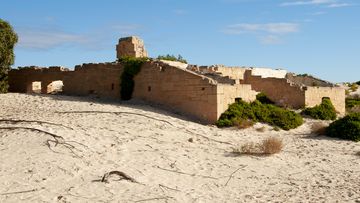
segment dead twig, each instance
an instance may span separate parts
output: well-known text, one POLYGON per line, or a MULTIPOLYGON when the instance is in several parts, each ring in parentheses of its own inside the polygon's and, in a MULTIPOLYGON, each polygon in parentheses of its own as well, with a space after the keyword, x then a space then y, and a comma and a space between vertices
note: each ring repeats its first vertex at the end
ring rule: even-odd
POLYGON ((162 184, 159 184, 159 187, 162 188, 163 188, 175 191, 181 192, 181 190, 180 190, 166 186, 162 184))
POLYGON ((216 179, 219 179, 214 177, 202 175, 192 174, 187 173, 175 170, 168 169, 157 166, 155 166, 159 169, 164 170, 170 172, 172 172, 185 175, 196 177, 200 177, 205 178, 218 180, 216 179))
MULTIPOLYGON (((15 194, 26 193, 38 191, 40 189, 34 189, 30 190, 18 191, 14 192, 0 193, 0 195, 6 195, 15 194)), ((45 188, 40 188, 43 189, 45 188)))
POLYGON ((59 124, 50 122, 34 120, 27 120, 11 119, 0 119, 0 122, 15 123, 13 124, 20 123, 31 123, 46 124, 58 126, 64 127, 72 130, 74 129, 68 126, 62 125, 64 124, 59 124))
POLYGON ((221 141, 207 137, 207 136, 197 133, 191 131, 185 128, 182 128, 186 130, 185 131, 193 135, 196 135, 206 139, 210 141, 216 142, 222 144, 233 145, 235 145, 229 142, 221 141))
POLYGON ((146 199, 138 200, 134 202, 140 202, 151 201, 156 200, 169 199, 173 199, 175 198, 168 196, 164 196, 166 197, 159 197, 146 199))
POLYGON ((55 143, 54 146, 61 145, 65 147, 71 151, 73 155, 74 155, 79 158, 82 158, 74 152, 75 146, 72 145, 67 142, 73 142, 81 145, 87 147, 87 146, 82 144, 75 141, 65 141, 65 139, 63 137, 40 129, 27 127, 0 127, 0 131, 1 129, 6 130, 14 130, 21 129, 33 131, 40 132, 51 136, 54 140, 46 140, 46 144, 50 150, 56 153, 59 153, 52 149, 50 143, 55 143))
POLYGON ((125 173, 121 171, 111 171, 109 172, 104 174, 102 178, 103 179, 97 180, 93 180, 93 182, 103 182, 107 183, 109 182, 108 179, 110 176, 115 175, 120 176, 120 180, 119 178, 118 181, 123 180, 127 180, 134 183, 140 183, 133 178, 125 173))
POLYGON ((239 170, 246 167, 247 166, 243 165, 230 174, 229 178, 226 183, 225 186, 227 186, 227 185, 235 173, 239 170))
POLYGON ((163 122, 168 124, 172 126, 174 126, 173 124, 168 121, 156 118, 142 114, 138 113, 128 112, 118 112, 100 111, 70 111, 60 112, 56 111, 55 113, 64 114, 75 114, 90 113, 107 114, 113 114, 118 115, 122 114, 135 115, 145 117, 154 120, 163 122))

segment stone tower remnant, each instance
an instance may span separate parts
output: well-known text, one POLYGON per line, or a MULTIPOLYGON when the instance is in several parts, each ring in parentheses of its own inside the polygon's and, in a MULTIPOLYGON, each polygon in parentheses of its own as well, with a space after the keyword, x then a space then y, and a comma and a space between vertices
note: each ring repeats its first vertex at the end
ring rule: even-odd
POLYGON ((119 42, 116 47, 117 53, 117 57, 118 59, 125 56, 136 57, 148 57, 148 54, 146 50, 145 49, 143 40, 140 39, 140 38, 133 36, 129 36, 131 37, 121 38, 120 37, 119 42))

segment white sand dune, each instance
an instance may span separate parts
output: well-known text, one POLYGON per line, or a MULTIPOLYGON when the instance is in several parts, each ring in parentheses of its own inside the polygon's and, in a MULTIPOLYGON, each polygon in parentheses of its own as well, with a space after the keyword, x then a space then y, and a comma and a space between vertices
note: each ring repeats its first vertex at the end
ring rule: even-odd
POLYGON ((63 96, 48 96, 10 93, 0 95, 0 119, 16 119, 46 121, 52 123, 20 122, 15 123, 0 121, 0 127, 25 127, 11 130, 0 128, 0 202, 360 202, 360 156, 355 154, 360 152, 360 143, 310 135, 310 124, 317 121, 307 120, 303 126, 291 131, 272 131, 271 127, 259 124, 247 130, 219 129, 213 126, 206 126, 184 120, 170 113, 147 106, 129 103, 121 104, 114 102, 99 102, 95 99, 63 96), (252 141, 259 141, 269 136, 279 136, 286 145, 281 153, 271 156, 234 156, 230 153, 233 147, 252 141), (100 182, 102 176, 111 171, 121 171, 135 179, 138 183, 125 180, 119 180, 119 176, 113 175, 108 177, 108 183, 100 182), (24 128, 35 128, 63 137, 56 146, 51 135, 24 128), (115 113, 60 113, 58 112, 88 111, 119 112, 115 113), (259 132, 254 129, 266 126, 266 132, 259 132), (194 142, 188 142, 191 137, 194 142))

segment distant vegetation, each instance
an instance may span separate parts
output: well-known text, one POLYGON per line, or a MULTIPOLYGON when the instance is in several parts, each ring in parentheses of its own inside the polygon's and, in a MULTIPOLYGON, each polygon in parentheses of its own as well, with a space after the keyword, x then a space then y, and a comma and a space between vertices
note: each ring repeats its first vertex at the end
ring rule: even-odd
POLYGON ((356 142, 360 141, 360 113, 353 113, 348 115, 343 118, 333 122, 329 126, 326 130, 326 135, 332 137, 349 140, 356 141, 356 142))
POLYGON ((6 93, 8 90, 9 85, 8 84, 8 71, 10 70, 10 66, 14 63, 14 47, 18 40, 17 34, 14 31, 11 25, 7 22, 0 19, 0 93, 6 93))
POLYGON ((159 55, 157 58, 157 59, 162 60, 176 61, 184 63, 187 63, 187 60, 185 59, 180 55, 179 54, 176 58, 176 56, 167 54, 168 55, 159 55))
POLYGON ((360 85, 360 81, 359 81, 355 83, 358 85, 360 85))
POLYGON ((311 117, 315 119, 326 120, 335 120, 336 118, 336 111, 334 107, 329 98, 324 98, 321 104, 311 108, 306 108, 306 109, 302 111, 302 113, 311 117))
POLYGON ((264 104, 257 100, 251 103, 247 103, 243 101, 238 101, 235 103, 230 105, 228 109, 222 114, 216 124, 219 127, 224 127, 237 126, 243 122, 249 120, 256 122, 262 122, 267 123, 271 125, 276 126, 285 130, 289 130, 297 127, 302 125, 303 121, 302 117, 298 114, 292 111, 281 108, 276 106, 272 104, 264 104))
POLYGON ((141 68, 141 66, 149 59, 147 58, 143 58, 127 57, 123 57, 119 59, 119 62, 123 64, 124 66, 124 70, 121 76, 121 82, 120 86, 121 92, 120 91, 121 99, 124 100, 129 100, 131 99, 134 88, 135 83, 134 81, 134 77, 140 72, 141 68))

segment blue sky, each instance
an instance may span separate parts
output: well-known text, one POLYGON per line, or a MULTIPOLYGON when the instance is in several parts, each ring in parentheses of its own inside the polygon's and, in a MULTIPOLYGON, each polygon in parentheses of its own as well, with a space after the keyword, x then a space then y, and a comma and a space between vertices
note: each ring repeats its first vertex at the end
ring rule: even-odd
POLYGON ((352 81, 360 81, 360 0, 354 0, 127 0, 23 0, 1 0, 0 18, 10 22, 19 36, 19 42, 15 48, 16 60, 15 66, 36 65, 41 66, 60 65, 71 68, 78 64, 92 62, 107 62, 116 60, 115 45, 120 37, 136 35, 142 38, 151 57, 167 54, 180 54, 192 64, 207 65, 216 64, 278 68, 282 68, 297 73, 307 73, 333 82, 352 81))

